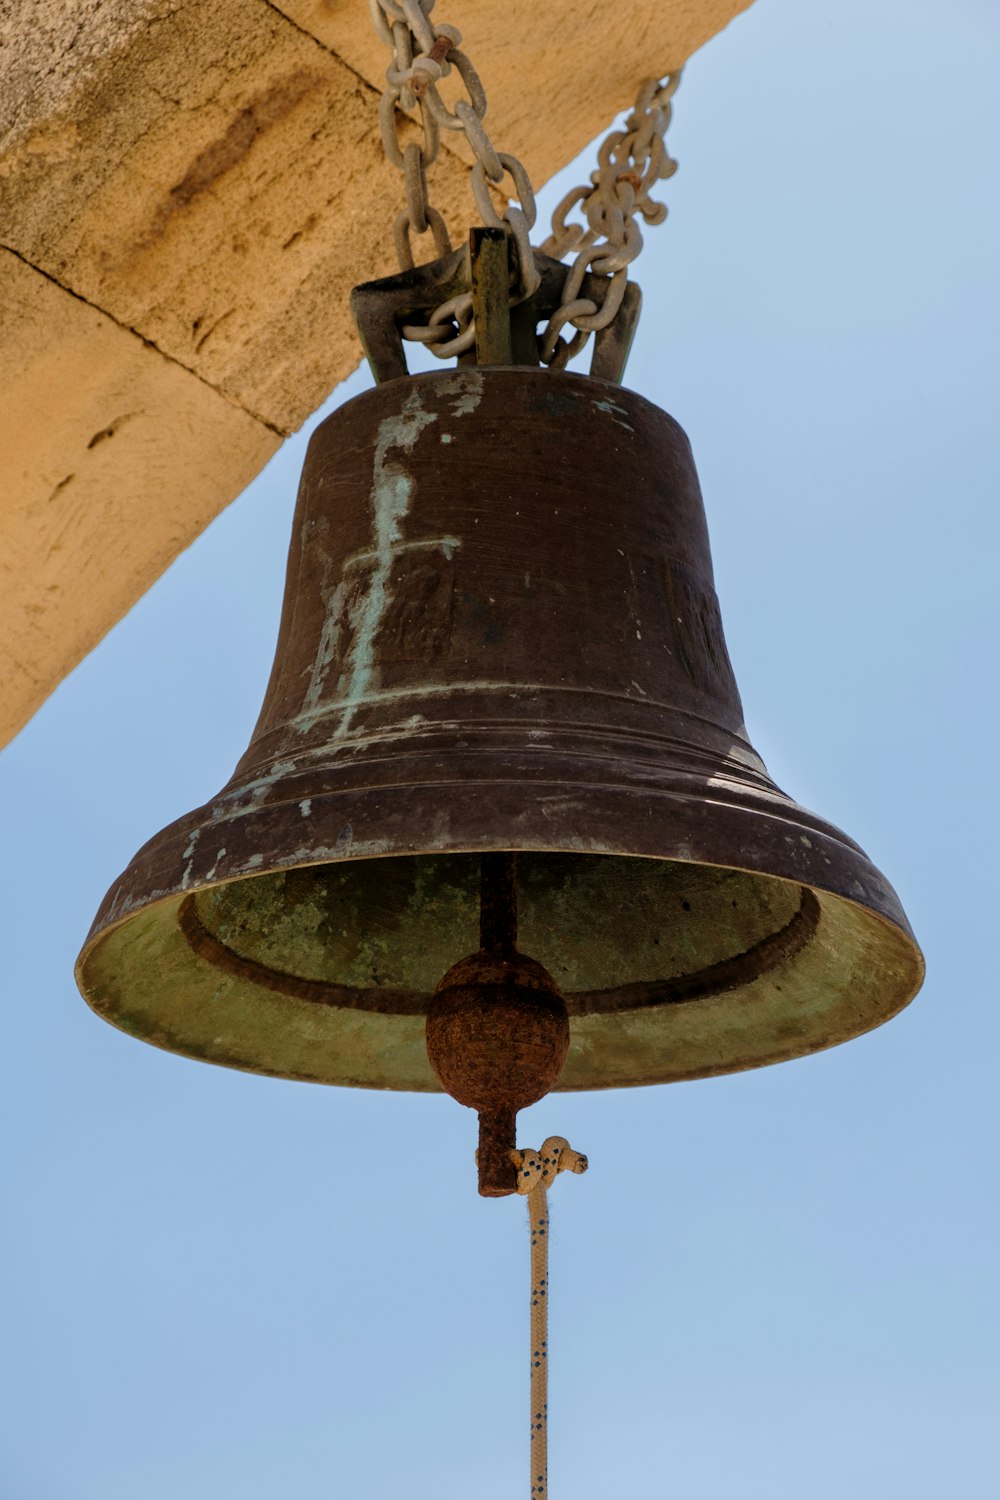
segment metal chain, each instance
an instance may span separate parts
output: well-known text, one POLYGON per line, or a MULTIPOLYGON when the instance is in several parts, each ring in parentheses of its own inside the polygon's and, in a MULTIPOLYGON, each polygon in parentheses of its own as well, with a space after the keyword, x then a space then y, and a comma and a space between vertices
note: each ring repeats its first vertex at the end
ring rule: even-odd
MULTIPOLYGON (((368 0, 373 24, 393 53, 380 106, 381 136, 387 159, 402 172, 406 205, 393 222, 393 235, 400 271, 414 269, 413 237, 431 233, 436 258, 449 254, 452 247, 444 219, 428 198, 426 171, 439 155, 442 129, 463 133, 477 159, 472 170, 472 194, 484 225, 507 229, 516 255, 510 295, 512 306, 532 296, 540 282, 529 237, 536 220, 535 198, 528 172, 516 157, 495 149, 483 123, 487 108, 486 91, 468 55, 460 49, 461 33, 453 26, 431 22, 435 0, 368 0), (449 109, 438 86, 455 72, 466 94, 449 109), (400 137, 398 114, 418 115, 417 138, 408 130, 400 137), (495 204, 495 193, 508 200, 501 212, 495 204)), ((623 128, 612 131, 603 142, 589 183, 569 191, 554 210, 551 232, 541 249, 556 260, 575 255, 561 294, 561 303, 538 340, 541 363, 560 369, 582 349, 592 333, 610 326, 622 305, 630 266, 644 246, 638 218, 655 225, 667 218, 667 206, 649 197, 655 184, 672 176, 678 165, 666 150, 665 135, 671 119, 673 98, 682 77, 680 69, 663 79, 645 80, 623 128), (607 284, 600 303, 581 293, 587 275, 605 277, 607 284), (566 222, 576 208, 586 222, 566 222)), ((458 356, 475 345, 471 291, 437 306, 425 324, 403 326, 403 338, 427 345, 440 359, 458 356)))
MULTIPOLYGON (((511 291, 512 305, 524 300, 535 292, 540 280, 529 240, 537 215, 529 174, 517 157, 495 149, 483 123, 488 104, 482 83, 468 55, 460 50, 461 34, 455 27, 431 22, 434 0, 368 0, 375 29, 393 51, 380 106, 381 135, 387 159, 403 173, 406 206, 397 216, 392 230, 401 271, 414 268, 412 237, 431 232, 437 258, 452 249, 442 214, 429 203, 425 172, 439 154, 441 130, 463 132, 476 158, 472 173, 472 193, 484 224, 508 229, 517 256, 511 291), (466 95, 449 108, 440 94, 439 83, 455 72, 466 95), (397 113, 419 113, 420 138, 400 140, 397 113), (502 212, 497 210, 491 188, 508 199, 502 212)), ((425 325, 406 325, 402 331, 405 338, 424 343, 441 359, 456 356, 474 346, 475 338, 471 292, 438 306, 425 325)))
POLYGON ((655 184, 672 176, 678 165, 666 150, 665 135, 672 116, 672 100, 683 74, 680 68, 662 81, 655 79, 644 80, 623 129, 612 130, 599 148, 597 169, 591 174, 590 185, 577 186, 565 195, 553 212, 551 232, 541 251, 560 260, 573 253, 575 257, 562 292, 561 304, 540 338, 540 357, 544 364, 559 369, 582 350, 591 334, 609 326, 619 311, 626 288, 629 267, 641 251, 644 243, 637 217, 654 226, 666 220, 668 206, 649 197, 655 184), (587 273, 608 277, 601 304, 579 294, 587 273), (585 222, 567 223, 567 215, 577 208, 585 222), (568 324, 576 331, 567 339, 560 331, 568 324))

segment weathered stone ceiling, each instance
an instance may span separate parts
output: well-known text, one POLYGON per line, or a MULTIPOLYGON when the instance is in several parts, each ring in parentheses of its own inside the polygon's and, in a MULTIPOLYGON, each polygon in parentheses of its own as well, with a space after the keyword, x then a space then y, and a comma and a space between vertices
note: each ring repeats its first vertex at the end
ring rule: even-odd
MULTIPOLYGON (((386 231, 400 189, 381 156, 376 106, 386 63, 363 0, 7 0, 0 12, 0 643, 0 744, 10 738, 68 672, 356 364, 360 353, 345 310, 350 286, 393 269, 386 231)), ((677 67, 750 0, 624 0, 615 7, 578 0, 508 0, 502 5, 442 0, 439 14, 459 26, 488 87, 492 138, 524 159, 538 184, 596 135, 629 99, 639 77, 677 67)), ((471 218, 462 149, 449 139, 432 177, 434 198, 458 233, 471 218)))

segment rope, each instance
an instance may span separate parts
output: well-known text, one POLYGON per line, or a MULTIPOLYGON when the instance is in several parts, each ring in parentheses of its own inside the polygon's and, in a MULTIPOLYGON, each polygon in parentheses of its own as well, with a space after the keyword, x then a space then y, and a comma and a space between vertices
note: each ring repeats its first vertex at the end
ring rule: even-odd
POLYGON ((587 1171, 588 1159, 573 1150, 565 1139, 553 1136, 545 1140, 539 1151, 528 1149, 512 1152, 518 1171, 517 1191, 528 1198, 531 1252, 530 1259, 531 1292, 530 1315, 530 1403, 531 1407, 530 1456, 531 1500, 546 1500, 548 1489, 547 1473, 548 1303, 548 1254, 549 1234, 548 1191, 559 1172, 568 1170, 578 1174, 587 1171))

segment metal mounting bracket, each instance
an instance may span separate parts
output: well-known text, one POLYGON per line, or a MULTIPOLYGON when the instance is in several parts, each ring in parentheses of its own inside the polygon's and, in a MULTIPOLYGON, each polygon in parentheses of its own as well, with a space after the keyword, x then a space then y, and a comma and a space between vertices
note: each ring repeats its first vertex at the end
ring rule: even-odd
MULTIPOLYGON (((372 374, 378 384, 408 375, 402 325, 416 321, 449 299, 471 290, 476 311, 477 340, 475 352, 460 358, 469 363, 538 366, 536 329, 558 309, 569 266, 535 249, 534 256, 541 282, 532 297, 511 307, 507 296, 509 247, 505 231, 492 228, 472 229, 469 244, 442 258, 395 275, 355 287, 350 294, 350 306, 372 374)), ((620 385, 641 309, 641 291, 635 283, 629 282, 619 311, 609 326, 595 334, 589 375, 620 385)), ((608 282, 606 277, 587 275, 579 294, 600 304, 608 282)))

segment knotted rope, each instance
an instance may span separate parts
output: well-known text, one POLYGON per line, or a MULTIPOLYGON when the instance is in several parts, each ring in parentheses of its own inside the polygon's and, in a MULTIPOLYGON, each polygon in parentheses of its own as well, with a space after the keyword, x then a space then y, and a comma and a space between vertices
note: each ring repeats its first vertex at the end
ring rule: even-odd
POLYGON ((546 1139, 539 1151, 528 1149, 512 1152, 518 1170, 517 1191, 528 1199, 531 1250, 530 1257, 531 1293, 530 1336, 531 1349, 530 1376, 531 1428, 530 1433, 531 1500, 547 1500, 548 1276, 548 1252, 549 1236, 548 1189, 561 1171, 586 1172, 588 1159, 573 1150, 564 1138, 552 1136, 546 1139))

